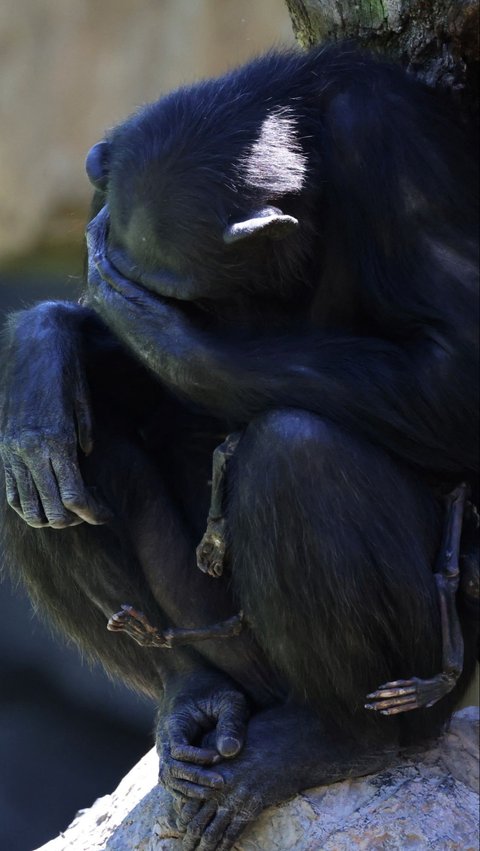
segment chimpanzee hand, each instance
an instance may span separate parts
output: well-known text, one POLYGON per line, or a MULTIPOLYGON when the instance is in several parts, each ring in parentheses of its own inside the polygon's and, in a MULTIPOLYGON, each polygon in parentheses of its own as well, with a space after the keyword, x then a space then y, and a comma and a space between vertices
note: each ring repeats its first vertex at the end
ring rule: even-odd
POLYGON ((108 510, 97 502, 85 487, 79 471, 77 454, 79 448, 87 455, 92 449, 92 424, 88 392, 81 359, 81 345, 75 334, 73 317, 83 309, 78 306, 59 303, 46 303, 12 317, 9 328, 10 340, 2 383, 2 399, 0 425, 0 455, 4 465, 8 504, 31 526, 59 528, 76 525, 84 521, 93 524, 105 522, 109 515, 108 510))
POLYGON ((221 759, 230 759, 236 756, 242 748, 245 739, 248 711, 244 695, 229 681, 196 674, 195 681, 179 685, 166 699, 161 711, 157 733, 157 747, 160 758, 160 782, 175 795, 202 801, 224 786, 223 777, 210 767, 217 764, 221 759))
MULTIPOLYGON (((149 290, 140 281, 130 279, 114 265, 115 251, 111 260, 107 242, 109 219, 108 207, 106 205, 87 226, 88 265, 88 286, 83 302, 95 311, 117 339, 121 341, 137 359, 160 379, 162 384, 175 389, 205 407, 207 403, 206 394, 217 381, 214 365, 218 360, 224 369, 227 361, 222 352, 218 356, 213 339, 201 329, 202 322, 197 323, 195 309, 183 299, 169 298, 149 290)), ((216 389, 215 399, 223 394, 216 389)), ((198 316, 204 318, 200 310, 198 316)), ((142 279, 142 274, 136 269, 142 279)))
POLYGON ((215 773, 223 782, 218 784, 206 800, 200 800, 200 794, 195 801, 191 797, 177 798, 176 804, 178 829, 185 829, 183 840, 183 851, 228 851, 235 843, 247 825, 253 821, 266 807, 281 802, 311 784, 308 774, 308 762, 296 748, 294 740, 300 736, 305 736, 307 747, 309 742, 313 751, 316 743, 309 740, 308 732, 295 717, 282 719, 283 707, 259 714, 250 720, 245 748, 232 762, 223 761, 215 766, 215 773))

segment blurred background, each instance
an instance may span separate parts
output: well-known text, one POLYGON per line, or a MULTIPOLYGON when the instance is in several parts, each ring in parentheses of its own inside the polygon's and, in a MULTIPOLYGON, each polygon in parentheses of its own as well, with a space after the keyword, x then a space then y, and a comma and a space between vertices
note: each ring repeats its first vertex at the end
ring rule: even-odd
MULTIPOLYGON (((90 192, 83 165, 87 150, 111 127, 138 106, 185 82, 220 73, 273 45, 294 42, 284 0, 61 0, 0 0, 0 320, 6 311, 49 297, 76 298, 79 292, 84 230, 90 192)), ((74 651, 63 646, 38 622, 21 592, 4 583, 0 588, 0 850, 31 851, 64 829, 79 808, 89 806, 97 796, 108 793, 137 759, 152 745, 154 707, 107 681, 102 672, 85 668, 74 651)))

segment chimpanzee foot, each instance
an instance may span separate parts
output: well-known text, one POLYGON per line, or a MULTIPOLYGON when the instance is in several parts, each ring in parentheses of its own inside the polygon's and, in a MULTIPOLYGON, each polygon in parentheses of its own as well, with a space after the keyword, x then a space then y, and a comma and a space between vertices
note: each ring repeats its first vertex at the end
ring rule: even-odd
POLYGON ((109 620, 107 624, 107 630, 114 632, 123 632, 128 635, 140 645, 144 647, 166 647, 165 640, 157 628, 152 626, 143 612, 139 611, 132 606, 127 604, 123 604, 120 611, 114 614, 109 620))
POLYGON ((197 564, 198 568, 203 572, 208 574, 213 577, 218 578, 223 574, 226 554, 226 521, 224 516, 216 518, 208 519, 206 532, 196 550, 197 564))
POLYGON ((366 709, 373 710, 385 715, 393 715, 421 708, 429 708, 451 691, 456 685, 457 677, 441 673, 429 679, 423 679, 414 677, 410 679, 393 681, 384 684, 376 691, 367 695, 367 699, 373 702, 364 704, 366 709))

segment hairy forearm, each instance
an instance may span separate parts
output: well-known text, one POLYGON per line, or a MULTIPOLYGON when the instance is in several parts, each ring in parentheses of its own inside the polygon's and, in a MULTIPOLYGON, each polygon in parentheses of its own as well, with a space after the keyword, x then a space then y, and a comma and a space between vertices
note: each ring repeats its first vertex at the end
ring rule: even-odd
POLYGON ((2 351, 0 381, 3 402, 1 428, 6 429, 11 415, 17 422, 20 417, 25 428, 38 422, 48 415, 52 400, 51 393, 62 394, 67 387, 73 386, 77 365, 81 356, 82 345, 81 326, 90 312, 76 304, 68 302, 46 302, 10 315, 2 335, 2 351))

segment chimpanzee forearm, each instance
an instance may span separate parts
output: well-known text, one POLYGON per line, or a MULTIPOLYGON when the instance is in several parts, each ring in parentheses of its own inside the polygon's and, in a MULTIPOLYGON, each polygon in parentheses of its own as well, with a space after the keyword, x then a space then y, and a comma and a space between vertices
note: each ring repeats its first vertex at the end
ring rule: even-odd
POLYGON ((155 407, 156 385, 148 375, 125 351, 94 312, 83 306, 67 302, 46 302, 10 316, 3 334, 0 381, 0 452, 4 467, 9 504, 32 526, 50 526, 61 528, 82 522, 103 523, 110 513, 85 487, 80 475, 78 463, 79 454, 88 455, 92 450, 94 435, 90 386, 94 386, 96 395, 104 404, 106 399, 140 418, 146 415, 146 406, 155 407), (154 386, 152 392, 144 393, 145 381, 154 386), (95 372, 94 381, 90 382, 90 371, 95 372))
POLYGON ((104 520, 105 511, 84 488, 76 468, 77 449, 88 455, 92 448, 92 418, 84 365, 81 326, 91 311, 67 302, 48 302, 11 316, 4 332, 3 361, 1 384, 2 403, 0 429, 0 446, 9 504, 32 526, 52 525, 58 528, 84 521, 95 523, 104 520))
POLYGON ((439 469, 471 469, 475 466, 477 435, 474 397, 477 380, 470 365, 476 361, 470 356, 464 357, 427 341, 402 345, 384 340, 365 337, 341 337, 312 332, 298 339, 261 339, 234 345, 230 341, 212 337, 192 322, 179 305, 154 297, 125 279, 106 282, 97 278, 90 290, 91 303, 112 329, 150 370, 181 396, 238 425, 246 424, 259 412, 284 405, 306 409, 360 432, 410 462, 439 469), (470 395, 463 392, 466 384, 472 389, 470 395))

